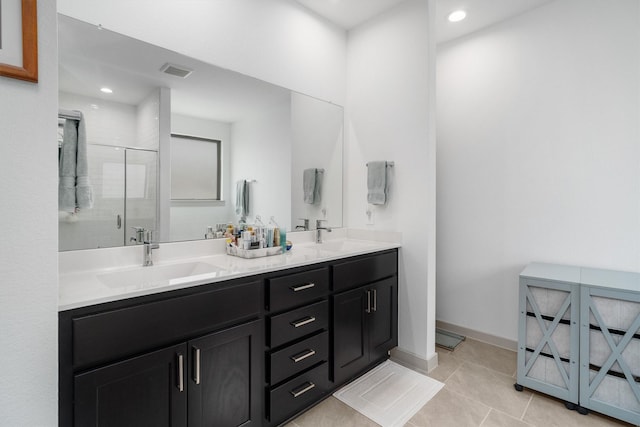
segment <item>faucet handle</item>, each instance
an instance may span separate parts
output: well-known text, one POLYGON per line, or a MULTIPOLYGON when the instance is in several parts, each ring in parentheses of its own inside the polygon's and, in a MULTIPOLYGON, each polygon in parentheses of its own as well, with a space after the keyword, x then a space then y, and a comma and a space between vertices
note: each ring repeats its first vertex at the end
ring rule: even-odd
POLYGON ((303 225, 302 226, 298 226, 295 228, 299 228, 302 227, 305 231, 309 230, 309 221, 311 221, 307 218, 298 218, 298 220, 303 221, 303 225))
POLYGON ((133 226, 131 227, 135 232, 135 237, 131 236, 130 241, 139 243, 143 243, 145 238, 145 231, 144 227, 133 226))

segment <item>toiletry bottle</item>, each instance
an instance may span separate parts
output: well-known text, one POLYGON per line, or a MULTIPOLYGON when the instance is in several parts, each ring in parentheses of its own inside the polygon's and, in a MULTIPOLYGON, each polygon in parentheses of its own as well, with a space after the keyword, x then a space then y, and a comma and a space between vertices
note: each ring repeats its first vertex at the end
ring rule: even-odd
POLYGON ((212 226, 208 226, 207 229, 205 236, 205 239, 212 239, 216 237, 215 232, 214 234, 213 228, 212 226))
POLYGON ((282 227, 279 231, 280 245, 282 248, 282 253, 284 254, 286 251, 287 242, 286 237, 286 228, 282 227))
POLYGON ((274 247, 280 246, 280 233, 279 228, 275 228, 274 231, 274 247))

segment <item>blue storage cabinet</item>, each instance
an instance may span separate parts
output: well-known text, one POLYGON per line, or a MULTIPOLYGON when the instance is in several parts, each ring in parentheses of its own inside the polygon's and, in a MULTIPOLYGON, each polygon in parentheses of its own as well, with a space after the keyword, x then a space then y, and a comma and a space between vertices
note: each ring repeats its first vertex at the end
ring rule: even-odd
POLYGON ((640 274, 587 268, 581 268, 581 298, 580 302, 581 314, 580 351, 580 406, 638 425, 640 423, 640 274))
POLYGON ((526 267, 520 275, 519 292, 519 324, 516 390, 521 390, 524 386, 564 400, 571 409, 579 403, 579 292, 580 268, 576 267, 537 263, 533 263, 526 267))

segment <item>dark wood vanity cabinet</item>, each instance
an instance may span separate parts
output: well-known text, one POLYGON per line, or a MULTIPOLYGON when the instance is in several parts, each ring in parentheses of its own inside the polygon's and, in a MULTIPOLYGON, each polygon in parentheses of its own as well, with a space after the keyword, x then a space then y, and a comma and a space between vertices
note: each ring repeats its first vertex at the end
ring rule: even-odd
POLYGON ((342 384, 358 375, 371 366, 387 358, 389 350, 397 346, 397 305, 398 291, 397 268, 397 252, 389 253, 352 260, 333 266, 334 289, 356 288, 347 291, 335 293, 332 298, 333 308, 333 360, 332 379, 336 385, 342 384))
POLYGON ((187 426, 191 427, 210 426, 241 426, 260 425, 261 412, 260 399, 260 366, 262 362, 260 347, 262 321, 256 320, 180 344, 76 375, 74 379, 75 401, 74 426, 187 426))
POLYGON ((266 354, 265 417, 268 425, 278 425, 297 413, 321 400, 329 391, 328 367, 329 359, 329 304, 328 297, 330 285, 329 266, 325 265, 320 268, 267 278, 267 327, 266 331, 268 346, 266 354))
POLYGON ((158 295, 136 299, 136 303, 118 302, 60 313, 60 426, 134 427, 147 426, 195 427, 206 426, 262 426, 262 397, 264 354, 264 322, 261 317, 263 301, 263 282, 259 281, 200 287, 198 291, 181 291, 159 299, 158 295))
POLYGON ((177 355, 186 355, 186 345, 182 344, 139 356, 76 375, 73 377, 75 398, 73 416, 73 424, 59 424, 79 426, 167 426, 185 426, 187 418, 187 393, 178 390, 179 381, 177 373, 179 368, 177 355))
POLYGON ((320 401, 347 381, 388 357, 388 351, 397 345, 397 249, 287 270, 65 311, 59 314, 60 412, 59 425, 67 427, 134 427, 275 426, 283 423, 320 401))

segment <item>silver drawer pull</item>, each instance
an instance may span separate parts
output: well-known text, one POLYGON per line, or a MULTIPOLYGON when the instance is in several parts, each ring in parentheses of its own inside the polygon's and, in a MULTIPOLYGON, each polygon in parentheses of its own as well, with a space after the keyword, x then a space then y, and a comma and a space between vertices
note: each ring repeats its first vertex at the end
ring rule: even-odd
POLYGON ((294 398, 296 398, 311 390, 315 388, 315 384, 311 382, 308 382, 307 385, 302 385, 300 389, 290 391, 294 398))
POLYGON ((315 283, 310 282, 310 283, 305 284, 297 286, 291 286, 290 289, 295 292, 296 292, 308 289, 315 287, 315 283))
POLYGON ((295 362, 293 363, 297 363, 303 360, 316 354, 315 350, 309 349, 310 350, 306 350, 303 352, 292 356, 289 358, 295 362))
POLYGON ((367 308, 365 309, 366 313, 371 313, 371 291, 369 290, 366 291, 367 297, 367 308))
POLYGON ((177 378, 177 387, 180 392, 184 392, 184 360, 183 355, 179 353, 177 356, 178 361, 177 366, 177 378))
POLYGON ((312 316, 310 316, 304 319, 299 319, 301 320, 291 322, 290 324, 296 328, 303 326, 316 321, 316 318, 312 316))
POLYGON ((198 347, 193 347, 194 367, 194 377, 193 379, 196 385, 200 385, 201 371, 201 351, 198 347))

